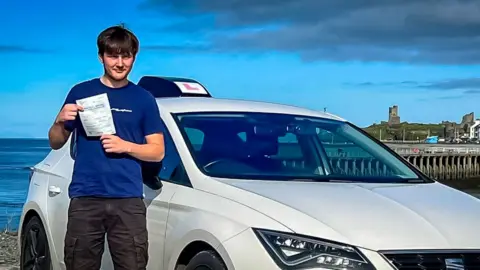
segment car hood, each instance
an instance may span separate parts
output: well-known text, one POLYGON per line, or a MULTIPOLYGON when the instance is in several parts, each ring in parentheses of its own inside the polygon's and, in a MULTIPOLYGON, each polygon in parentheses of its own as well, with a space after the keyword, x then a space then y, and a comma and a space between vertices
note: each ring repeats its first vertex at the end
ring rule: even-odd
MULTIPOLYGON (((285 182, 249 181, 237 180, 225 182, 230 185, 256 194, 273 201, 283 207, 292 208, 318 221, 318 226, 326 226, 340 235, 339 239, 329 239, 346 241, 350 244, 375 250, 390 249, 459 249, 480 248, 480 200, 472 196, 439 183, 425 184, 372 184, 285 182)), ((265 214, 271 216, 297 233, 302 234, 312 229, 305 227, 314 224, 310 222, 304 226, 298 223, 292 223, 287 220, 282 220, 282 214, 277 212, 283 208, 269 207, 260 207, 251 204, 252 208, 259 209, 265 214)), ((326 236, 322 235, 313 235, 321 238, 326 236)))

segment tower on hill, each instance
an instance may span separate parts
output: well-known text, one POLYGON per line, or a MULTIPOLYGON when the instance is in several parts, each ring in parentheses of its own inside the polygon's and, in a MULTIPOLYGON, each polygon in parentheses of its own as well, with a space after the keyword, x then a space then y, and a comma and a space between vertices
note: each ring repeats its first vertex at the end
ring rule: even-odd
POLYGON ((389 114, 388 121, 388 125, 396 125, 400 124, 400 116, 398 114, 398 106, 396 105, 392 106, 394 107, 389 107, 389 114))

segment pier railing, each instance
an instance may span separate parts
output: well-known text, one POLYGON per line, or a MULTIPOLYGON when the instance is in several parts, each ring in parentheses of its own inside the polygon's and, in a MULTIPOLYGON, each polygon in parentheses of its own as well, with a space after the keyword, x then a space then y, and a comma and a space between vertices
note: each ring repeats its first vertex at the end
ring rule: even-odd
POLYGON ((390 148, 399 154, 404 155, 411 155, 434 154, 476 154, 480 155, 480 148, 476 147, 427 147, 423 148, 411 147, 404 147, 390 146, 390 148))
MULTIPOLYGON (((442 154, 423 154, 401 155, 406 160, 427 175, 438 180, 455 180, 472 178, 476 177, 480 178, 480 154, 457 154, 446 153, 442 154)), ((332 156, 330 159, 330 164, 333 169, 335 174, 361 176, 388 176, 393 174, 387 165, 375 159, 355 156, 332 156)))
MULTIPOLYGON (((458 180, 472 178, 480 178, 480 147, 470 146, 457 147, 453 146, 448 147, 438 146, 414 147, 398 145, 389 145, 389 147, 417 168, 432 178, 439 180, 458 180)), ((354 145, 336 144, 324 145, 330 160, 330 163, 336 174, 340 174, 366 176, 387 176, 392 174, 387 165, 382 163, 370 156, 366 156, 365 150, 357 149, 354 145), (337 151, 342 148, 345 151, 337 151)))
POLYGON ((442 180, 452 180, 465 179, 477 177, 480 177, 480 153, 447 153, 439 154, 401 155, 409 162, 426 174, 435 179, 442 180))

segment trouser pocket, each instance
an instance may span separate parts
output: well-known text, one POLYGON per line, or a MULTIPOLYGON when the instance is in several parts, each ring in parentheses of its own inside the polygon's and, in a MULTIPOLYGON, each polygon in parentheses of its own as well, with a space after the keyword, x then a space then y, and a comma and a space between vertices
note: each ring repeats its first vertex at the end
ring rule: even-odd
POLYGON ((100 269, 101 265, 101 260, 103 255, 104 249, 104 242, 102 234, 93 236, 84 235, 76 237, 72 236, 67 233, 65 239, 64 255, 64 259, 66 270, 96 270, 100 269))
POLYGON ((68 211, 68 215, 67 230, 65 236, 65 252, 64 259, 67 270, 95 270, 100 269, 104 246, 105 229, 103 224, 105 204, 104 202, 99 201, 88 198, 74 198, 71 202, 68 211))
POLYGON ((134 236, 134 244, 136 253, 137 269, 140 270, 146 269, 149 257, 148 256, 148 236, 147 232, 145 232, 138 235, 134 236))

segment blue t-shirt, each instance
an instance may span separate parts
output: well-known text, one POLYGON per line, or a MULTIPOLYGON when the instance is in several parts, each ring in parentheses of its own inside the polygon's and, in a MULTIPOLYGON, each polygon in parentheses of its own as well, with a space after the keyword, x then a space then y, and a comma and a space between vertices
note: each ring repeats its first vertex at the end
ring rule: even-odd
MULTIPOLYGON (((78 114, 75 120, 65 122, 65 128, 70 131, 77 130, 76 155, 71 183, 69 187, 69 198, 87 196, 121 198, 143 197, 143 185, 141 167, 141 161, 127 154, 106 153, 99 137, 87 137, 78 114)), ((131 82, 120 88, 111 88, 105 85, 97 78, 77 84, 71 89, 67 96, 64 104, 75 104, 76 100, 106 93, 108 97, 115 126, 117 136, 124 140, 138 144, 145 144, 145 136, 150 134, 164 132, 164 127, 156 101, 152 94, 141 87, 131 82)))

